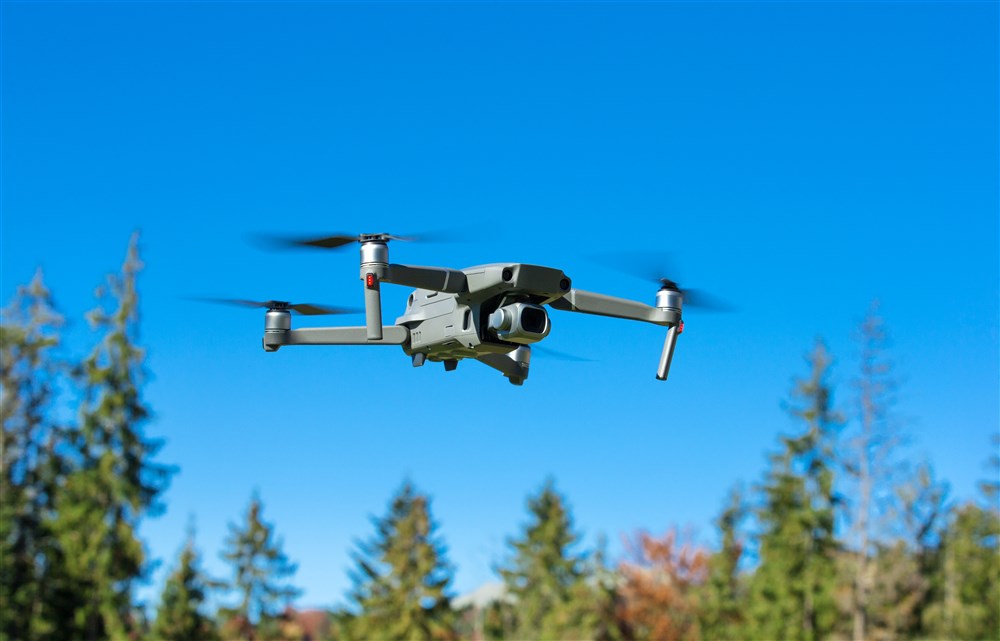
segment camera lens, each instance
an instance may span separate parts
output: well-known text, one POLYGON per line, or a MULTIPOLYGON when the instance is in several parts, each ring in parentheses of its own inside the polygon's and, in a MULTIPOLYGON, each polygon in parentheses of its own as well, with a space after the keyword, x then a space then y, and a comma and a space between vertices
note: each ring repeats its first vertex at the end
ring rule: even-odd
POLYGON ((546 313, 541 309, 533 307, 524 307, 521 311, 520 322, 521 328, 526 331, 532 333, 539 334, 543 332, 545 328, 546 318, 546 313))

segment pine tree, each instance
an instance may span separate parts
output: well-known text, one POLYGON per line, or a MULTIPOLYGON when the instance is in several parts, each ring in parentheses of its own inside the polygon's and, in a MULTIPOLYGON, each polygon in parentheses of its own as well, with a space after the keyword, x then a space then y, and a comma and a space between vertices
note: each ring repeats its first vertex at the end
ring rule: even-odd
POLYGON ((65 447, 69 427, 52 420, 52 412, 65 365, 52 355, 59 345, 59 330, 63 323, 39 270, 29 285, 20 287, 12 303, 3 310, 0 326, 0 483, 0 613, 0 639, 26 640, 63 635, 70 625, 75 604, 74 594, 66 590, 63 558, 51 527, 55 495, 64 479, 70 463, 65 447))
POLYGON ((153 640, 158 641, 215 641, 219 638, 214 620, 204 612, 208 591, 219 586, 206 576, 200 568, 200 556, 195 547, 192 533, 182 549, 177 566, 167 579, 162 593, 153 628, 153 640))
POLYGON ((92 326, 103 332, 102 341, 83 362, 78 373, 84 397, 81 405, 78 448, 81 464, 68 475, 65 485, 57 498, 55 527, 75 586, 88 597, 75 616, 85 639, 125 639, 133 628, 132 591, 134 582, 145 574, 146 558, 137 530, 141 517, 159 507, 157 500, 169 480, 170 469, 152 461, 161 443, 144 437, 142 427, 151 414, 140 393, 145 380, 144 352, 137 344, 139 316, 137 276, 142 267, 138 252, 138 236, 133 234, 120 275, 108 277, 108 286, 97 289, 102 302, 89 316, 92 326))
POLYGON ((628 638, 627 624, 623 619, 622 612, 625 606, 625 599, 620 586, 620 576, 616 569, 608 566, 605 537, 600 536, 594 553, 590 559, 585 560, 582 580, 578 581, 571 597, 571 608, 577 612, 570 612, 569 620, 576 622, 580 639, 586 638, 595 641, 619 641, 628 638))
POLYGON ((411 482, 405 482, 390 502, 388 514, 380 519, 372 519, 377 533, 370 541, 359 543, 353 557, 357 567, 351 574, 353 586, 350 596, 360 610, 350 625, 353 638, 376 639, 407 641, 455 639, 456 618, 451 609, 447 590, 454 572, 445 555, 446 549, 436 532, 437 528, 430 511, 430 498, 417 492, 411 482))
POLYGON ((259 497, 253 496, 247 511, 245 525, 239 526, 231 523, 223 558, 232 565, 233 579, 229 589, 237 592, 240 600, 236 607, 223 609, 223 613, 229 617, 229 626, 243 638, 251 641, 258 638, 266 638, 277 626, 278 605, 287 604, 298 595, 299 591, 287 582, 294 574, 297 568, 295 564, 291 563, 281 549, 281 541, 275 538, 273 525, 263 520, 262 512, 263 507, 259 497))
POLYGON ((546 482, 539 494, 528 499, 529 520, 519 538, 507 540, 513 552, 499 570, 514 604, 514 613, 511 639, 548 639, 581 638, 580 622, 575 620, 573 602, 579 583, 584 580, 583 556, 573 553, 572 548, 579 542, 579 536, 573 532, 571 514, 551 480, 546 482))
POLYGON ((746 593, 739 566, 744 553, 744 544, 740 538, 738 530, 746 514, 746 506, 740 490, 733 489, 730 494, 725 508, 716 521, 721 540, 720 549, 709 556, 707 567, 707 578, 699 593, 699 614, 703 639, 734 640, 745 636, 746 593))
POLYGON ((996 455, 991 455, 991 479, 980 484, 984 497, 981 506, 970 500, 951 510, 941 536, 940 546, 931 580, 932 588, 931 602, 924 612, 924 632, 934 638, 977 639, 1000 639, 1000 507, 997 503, 996 484, 996 455))
POLYGON ((797 382, 792 397, 805 403, 800 407, 791 407, 792 416, 804 423, 805 430, 802 434, 782 438, 784 450, 772 456, 763 488, 764 502, 757 512, 757 518, 762 530, 759 541, 759 563, 750 585, 751 603, 750 610, 754 637, 798 641, 811 641, 829 636, 838 619, 834 596, 836 568, 835 555, 838 545, 834 533, 836 498, 833 487, 832 436, 842 420, 832 407, 832 389, 827 381, 831 359, 823 344, 818 342, 808 360, 811 370, 810 378, 797 382))

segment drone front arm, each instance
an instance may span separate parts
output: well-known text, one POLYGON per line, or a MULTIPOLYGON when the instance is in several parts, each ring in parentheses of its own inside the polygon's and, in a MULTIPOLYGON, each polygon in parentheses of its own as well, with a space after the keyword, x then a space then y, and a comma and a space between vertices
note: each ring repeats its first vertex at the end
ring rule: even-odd
POLYGON ((393 264, 389 264, 381 280, 385 282, 422 289, 448 293, 460 293, 467 290, 467 279, 465 274, 461 271, 446 268, 428 267, 419 267, 393 264))
POLYGON ((657 293, 657 308, 637 302, 596 293, 573 289, 562 298, 549 303, 554 308, 569 311, 647 322, 667 327, 667 333, 656 374, 657 380, 666 380, 670 367, 677 338, 683 328, 681 321, 681 294, 676 290, 664 288, 657 293))
POLYGON ((680 316, 675 312, 651 306, 635 301, 577 289, 571 289, 565 296, 550 303, 551 307, 561 310, 647 322, 659 325, 668 325, 675 324, 680 316))

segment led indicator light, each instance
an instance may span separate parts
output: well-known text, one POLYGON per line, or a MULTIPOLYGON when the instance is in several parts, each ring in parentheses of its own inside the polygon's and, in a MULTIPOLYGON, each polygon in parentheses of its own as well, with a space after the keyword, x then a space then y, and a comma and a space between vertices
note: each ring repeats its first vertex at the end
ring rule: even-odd
POLYGON ((366 273, 366 284, 367 288, 371 289, 375 287, 375 282, 376 282, 374 273, 366 273))
POLYGON ((678 334, 682 334, 684 330, 684 322, 682 321, 680 321, 678 327, 678 334))

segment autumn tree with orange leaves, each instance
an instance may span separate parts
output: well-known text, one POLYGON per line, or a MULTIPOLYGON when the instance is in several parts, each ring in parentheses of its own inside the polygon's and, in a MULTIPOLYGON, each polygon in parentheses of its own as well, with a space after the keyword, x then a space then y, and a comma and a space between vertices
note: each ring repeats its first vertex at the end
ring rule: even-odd
POLYGON ((622 562, 619 569, 622 577, 622 617, 634 640, 678 641, 700 638, 696 589, 706 580, 708 555, 705 550, 679 535, 674 528, 658 538, 646 532, 639 532, 634 539, 624 541, 630 560, 622 562))

